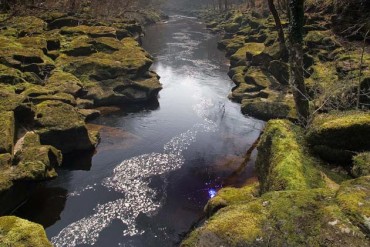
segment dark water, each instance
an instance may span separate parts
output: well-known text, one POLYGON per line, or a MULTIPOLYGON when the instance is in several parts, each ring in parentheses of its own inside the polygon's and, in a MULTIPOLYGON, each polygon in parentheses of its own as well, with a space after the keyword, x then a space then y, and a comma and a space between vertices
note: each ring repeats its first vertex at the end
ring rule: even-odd
POLYGON ((256 156, 253 151, 252 159, 246 167, 241 166, 246 152, 257 138, 263 123, 251 118, 244 117, 240 112, 240 106, 231 102, 226 97, 234 85, 227 76, 228 66, 224 54, 216 49, 217 37, 207 33, 204 26, 195 19, 174 15, 167 23, 158 24, 147 28, 143 46, 154 56, 156 61, 152 68, 160 75, 163 88, 158 101, 142 106, 128 107, 101 117, 94 122, 94 127, 101 129, 102 141, 93 157, 88 153, 66 160, 67 169, 59 170, 59 177, 36 190, 30 201, 20 209, 17 214, 44 225, 49 237, 56 246, 176 246, 185 232, 201 217, 203 208, 213 192, 225 184, 241 185, 253 176, 253 160, 256 156))

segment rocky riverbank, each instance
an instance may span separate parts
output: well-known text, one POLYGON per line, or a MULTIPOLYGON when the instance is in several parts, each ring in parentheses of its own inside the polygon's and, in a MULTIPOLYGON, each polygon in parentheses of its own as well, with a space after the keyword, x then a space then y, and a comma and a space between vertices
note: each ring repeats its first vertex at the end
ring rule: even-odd
MULTIPOLYGON (((47 12, 42 14, 27 16, 14 16, 10 18, 6 15, 2 16, 3 20, 0 24, 0 117, 1 128, 0 149, 0 216, 10 212, 26 199, 34 182, 50 179, 57 176, 55 168, 63 164, 63 155, 85 150, 94 149, 99 140, 99 132, 89 128, 86 122, 100 115, 99 106, 122 106, 155 99, 162 88, 157 74, 149 69, 153 61, 152 57, 140 47, 140 38, 143 34, 143 25, 154 23, 161 20, 163 16, 153 13, 140 14, 137 19, 124 19, 98 20, 83 14, 70 14, 55 12, 47 12)), ((0 239, 5 238, 11 245, 21 239, 8 240, 12 231, 18 232, 24 228, 13 228, 9 225, 25 225, 17 219, 0 218, 0 239)))
MULTIPOLYGON (((329 5, 320 10, 314 6, 308 5, 306 25, 304 66, 306 71, 306 84, 310 93, 312 107, 314 111, 310 125, 304 129, 294 124, 296 117, 293 98, 289 84, 289 69, 286 58, 280 51, 274 22, 272 17, 263 13, 235 11, 219 15, 209 12, 201 13, 201 18, 205 19, 210 30, 215 33, 223 33, 223 38, 219 43, 219 48, 225 50, 231 64, 229 75, 236 84, 229 98, 241 104, 241 109, 244 114, 268 121, 259 143, 256 167, 259 182, 240 188, 222 188, 215 197, 210 200, 205 208, 207 219, 203 225, 193 230, 183 242, 182 246, 364 246, 370 243, 370 200, 370 158, 370 115, 368 110, 370 81, 370 59, 367 46, 361 63, 362 49, 358 42, 338 36, 337 17, 329 5), (363 92, 360 98, 360 110, 354 110, 356 93, 363 92)), ((287 24, 283 19, 282 24, 286 32, 287 24)), ((341 23, 347 25, 342 18, 341 23)))

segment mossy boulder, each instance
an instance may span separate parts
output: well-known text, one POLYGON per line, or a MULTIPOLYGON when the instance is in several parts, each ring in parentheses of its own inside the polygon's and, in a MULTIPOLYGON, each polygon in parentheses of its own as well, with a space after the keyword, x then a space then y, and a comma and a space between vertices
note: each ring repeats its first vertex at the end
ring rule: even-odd
POLYGON ((31 181, 48 179, 56 177, 57 175, 54 168, 60 166, 62 163, 62 153, 54 147, 47 145, 41 145, 39 136, 33 132, 28 132, 17 142, 17 149, 14 157, 13 164, 16 168, 13 176, 14 176, 13 180, 27 180, 31 181))
POLYGON ((291 118, 295 115, 294 110, 291 105, 284 101, 271 100, 268 98, 258 98, 252 99, 248 97, 244 97, 241 103, 241 109, 243 114, 257 118, 266 121, 273 119, 282 119, 291 118))
POLYGON ((53 101, 47 100, 35 106, 35 118, 34 120, 37 127, 37 132, 40 136, 41 143, 45 145, 50 145, 55 147, 65 153, 90 149, 94 148, 92 141, 91 141, 83 119, 76 109, 72 106, 59 101, 53 101))
POLYGON ((271 86, 276 85, 278 84, 276 80, 266 71, 265 71, 259 67, 253 66, 254 67, 250 67, 246 73, 245 80, 246 83, 256 85, 260 90, 271 87, 271 86))
POLYGON ((260 141, 258 147, 259 152, 257 157, 256 166, 257 172, 261 186, 261 194, 269 191, 290 190, 303 190, 313 188, 321 188, 326 186, 325 181, 321 173, 316 167, 317 162, 314 158, 310 156, 305 144, 303 130, 286 120, 273 120, 268 122, 260 141))
POLYGON ((0 83, 2 83, 12 85, 25 82, 25 76, 20 70, 13 68, 0 64, 0 83))
POLYGON ((148 70, 152 63, 152 59, 148 53, 144 51, 134 39, 130 38, 126 38, 121 41, 121 49, 110 54, 101 52, 93 54, 87 57, 78 57, 60 56, 57 60, 57 65, 65 71, 71 73, 79 78, 83 82, 88 82, 91 80, 95 80, 114 79, 120 76, 126 76, 130 74, 137 76, 148 70))
POLYGON ((1 135, 0 140, 0 154, 5 153, 13 153, 14 144, 15 136, 15 123, 14 112, 8 111, 10 112, 0 112, 1 115, 0 120, 0 130, 1 135))
POLYGON ((204 225, 194 231, 180 245, 184 247, 199 246, 266 246, 268 245, 275 246, 368 246, 368 240, 365 235, 356 225, 352 224, 336 203, 333 192, 329 190, 317 189, 304 191, 291 191, 271 192, 263 195, 262 197, 250 200, 250 195, 245 196, 241 193, 239 198, 235 203, 220 210, 204 223, 204 225))
POLYGON ((72 74, 58 70, 54 70, 51 75, 46 82, 46 87, 51 90, 56 92, 63 93, 72 94, 70 95, 76 96, 81 92, 82 88, 82 84, 80 80, 72 74))
POLYGON ((47 237, 44 229, 41 225, 13 216, 5 216, 0 218, 0 239, 1 245, 18 247, 35 246, 51 247, 53 245, 49 241, 47 237))
POLYGON ((232 66, 236 66, 245 65, 247 61, 247 60, 251 60, 253 57, 254 56, 259 54, 262 53, 265 47, 263 43, 245 43, 243 47, 237 50, 235 54, 234 54, 230 57, 230 61, 232 66))
POLYGON ((15 87, 6 85, 2 85, 0 82, 0 112, 10 111, 14 111, 16 109, 21 105, 24 100, 24 96, 15 93, 15 87))
POLYGON ((356 179, 347 181, 342 183, 336 195, 336 199, 337 199, 340 207, 348 216, 353 223, 365 232, 366 232, 368 237, 370 236, 370 203, 369 199, 370 195, 370 176, 365 176, 356 179))
POLYGON ((358 112, 335 112, 327 114, 319 114, 314 120, 308 132, 307 136, 308 140, 311 145, 325 145, 337 149, 353 151, 363 151, 370 150, 370 139, 368 138, 370 135, 370 113, 366 112, 358 112))
MULTIPOLYGON (((244 82, 242 83, 241 83, 236 87, 232 90, 232 92, 229 97, 231 99, 235 101, 240 103, 249 93, 257 92, 260 90, 257 86, 249 84, 247 84, 244 82)), ((236 80, 237 75, 233 77, 233 80, 236 80)))
POLYGON ((224 25, 224 30, 228 33, 234 33, 238 32, 240 25, 241 24, 235 23, 229 23, 224 25))
POLYGON ((112 27, 104 26, 94 26, 78 25, 80 26, 70 27, 65 27, 61 29, 61 34, 64 35, 87 35, 93 38, 104 37, 111 37, 115 38, 117 36, 116 33, 116 29, 112 27))
POLYGON ((355 155, 353 158, 353 166, 351 172, 355 177, 368 176, 370 175, 370 152, 366 152, 355 155))

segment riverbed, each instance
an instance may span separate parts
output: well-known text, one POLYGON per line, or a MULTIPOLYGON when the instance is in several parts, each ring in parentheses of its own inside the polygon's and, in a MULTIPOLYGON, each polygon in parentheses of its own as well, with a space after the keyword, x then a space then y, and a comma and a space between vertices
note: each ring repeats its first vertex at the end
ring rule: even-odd
POLYGON ((259 136, 264 123, 241 114, 239 105, 228 100, 227 96, 234 85, 227 75, 229 64, 222 51, 217 50, 217 42, 220 37, 210 34, 199 20, 183 16, 171 16, 170 20, 146 28, 146 34, 143 40, 143 47, 156 59, 151 69, 159 74, 163 88, 158 99, 148 103, 125 106, 118 110, 106 109, 107 113, 90 123, 91 127, 99 129, 101 133, 101 142, 94 153, 86 153, 66 159, 64 168, 58 170, 59 177, 37 188, 29 201, 16 214, 41 224, 46 228, 47 235, 55 246, 159 246, 176 246, 193 224, 203 217, 203 209, 208 200, 224 185, 240 186, 255 178, 253 167, 256 154, 256 149, 252 153, 251 158, 245 162, 245 154, 259 136))

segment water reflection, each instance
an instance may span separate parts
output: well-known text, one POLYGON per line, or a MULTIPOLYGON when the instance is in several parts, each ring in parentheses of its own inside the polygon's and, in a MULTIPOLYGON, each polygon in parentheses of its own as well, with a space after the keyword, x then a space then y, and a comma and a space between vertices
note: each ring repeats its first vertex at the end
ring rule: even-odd
POLYGON ((263 123, 254 119, 245 117, 241 114, 239 105, 228 101, 227 96, 234 85, 227 76, 228 66, 224 54, 216 49, 218 38, 207 33, 204 26, 194 19, 179 16, 175 16, 167 23, 148 27, 143 45, 155 57, 156 61, 152 68, 160 75, 163 89, 160 93, 159 105, 141 106, 137 108, 130 106, 110 112, 93 121, 93 127, 101 130, 102 141, 93 157, 90 171, 78 170, 61 170, 57 179, 51 182, 47 186, 63 188, 68 191, 64 209, 60 215, 60 220, 46 229, 56 246, 83 246, 87 245, 106 246, 164 247, 177 245, 181 237, 203 214, 203 209, 208 199, 225 184, 242 184, 253 176, 253 158, 234 176, 245 159, 245 153, 258 137, 263 123))

